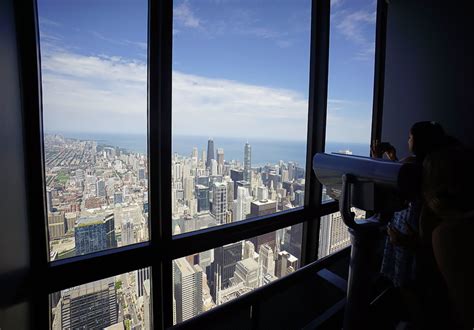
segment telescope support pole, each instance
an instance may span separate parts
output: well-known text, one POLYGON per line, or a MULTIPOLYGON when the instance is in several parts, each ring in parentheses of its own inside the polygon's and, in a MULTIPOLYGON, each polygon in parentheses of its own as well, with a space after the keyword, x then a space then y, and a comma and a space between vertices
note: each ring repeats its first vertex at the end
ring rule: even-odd
POLYGON ((370 328, 371 318, 369 312, 374 282, 380 271, 380 265, 377 254, 382 233, 383 224, 377 221, 372 218, 363 220, 355 220, 354 215, 351 211, 350 190, 354 177, 350 175, 344 175, 342 179, 343 184, 341 198, 339 201, 341 215, 344 222, 349 228, 348 229, 351 236, 351 252, 347 293, 347 298, 344 317, 344 330, 370 328))

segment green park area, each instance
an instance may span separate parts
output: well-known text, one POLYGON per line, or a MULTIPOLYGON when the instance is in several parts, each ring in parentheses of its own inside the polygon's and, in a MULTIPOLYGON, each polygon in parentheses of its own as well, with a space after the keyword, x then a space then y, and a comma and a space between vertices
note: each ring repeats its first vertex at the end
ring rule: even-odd
POLYGON ((65 185, 69 179, 69 175, 68 175, 67 171, 60 171, 57 175, 55 179, 56 183, 58 183, 62 185, 65 185))

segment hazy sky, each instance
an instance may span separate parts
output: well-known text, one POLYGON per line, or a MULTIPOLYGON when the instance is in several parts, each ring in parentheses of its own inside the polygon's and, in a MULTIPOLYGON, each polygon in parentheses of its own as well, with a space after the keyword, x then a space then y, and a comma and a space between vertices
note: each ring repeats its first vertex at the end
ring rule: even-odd
MULTIPOLYGON (((174 1, 173 52, 173 134, 299 140, 306 139, 309 62, 310 0, 193 0, 186 1, 174 1)), ((115 1, 107 0, 82 1, 39 0, 43 88, 44 121, 45 131, 59 131, 115 133, 146 133, 147 81, 147 2, 142 0, 115 1)), ((338 0, 331 4, 330 70, 327 137, 329 141, 356 142, 369 142, 373 83, 375 16, 375 1, 338 0)))

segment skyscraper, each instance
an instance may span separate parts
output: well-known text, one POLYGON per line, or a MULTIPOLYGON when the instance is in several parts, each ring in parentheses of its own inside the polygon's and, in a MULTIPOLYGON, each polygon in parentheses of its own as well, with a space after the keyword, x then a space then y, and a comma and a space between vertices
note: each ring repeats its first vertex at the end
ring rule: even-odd
POLYGON ((343 221, 340 213, 338 212, 321 217, 320 240, 319 239, 318 257, 321 258, 326 256, 337 251, 342 248, 348 246, 350 243, 350 235, 343 221))
POLYGON ((234 203, 235 207, 234 208, 234 221, 244 220, 250 212, 250 204, 252 200, 252 198, 249 194, 248 189, 243 187, 238 187, 237 192, 237 198, 235 202, 234 203))
POLYGON ((51 213, 52 211, 53 213, 52 198, 53 198, 52 195, 52 191, 49 187, 47 190, 47 211, 51 213))
POLYGON ((105 181, 103 180, 98 180, 97 183, 96 192, 97 190, 97 197, 104 197, 106 196, 105 181))
POLYGON ((116 243, 114 223, 114 214, 110 214, 105 216, 101 215, 80 218, 75 227, 75 245, 76 255, 80 255, 94 252, 116 247, 116 243))
POLYGON ((114 278, 109 278, 78 286, 63 291, 61 305, 61 328, 66 329, 75 329, 104 328, 118 322, 118 310, 115 283, 114 278))
POLYGON ((211 159, 210 161, 210 165, 211 163, 209 170, 210 168, 211 176, 217 176, 219 174, 218 171, 218 164, 216 160, 215 159, 211 159))
POLYGON ((274 254, 272 248, 266 244, 262 244, 259 249, 259 259, 258 266, 259 272, 258 277, 259 281, 258 285, 261 286, 264 284, 264 278, 266 274, 270 274, 270 275, 274 276, 275 272, 275 267, 274 254))
POLYGON ((218 224, 222 224, 226 223, 227 211, 227 186, 225 183, 215 182, 212 189, 212 208, 211 212, 215 217, 218 223, 218 224))
POLYGON ((202 312, 202 268, 198 265, 193 266, 184 258, 180 258, 173 261, 173 272, 174 296, 176 303, 176 322, 179 323, 195 316, 202 312))
POLYGON ((144 292, 144 283, 145 281, 150 279, 150 270, 149 266, 144 268, 138 269, 136 272, 136 282, 135 282, 137 298, 143 296, 144 292))
POLYGON ((243 259, 252 258, 254 258, 255 251, 255 247, 253 243, 250 241, 245 241, 244 244, 243 255, 243 259))
POLYGON ((294 205, 297 206, 303 206, 304 204, 304 191, 300 190, 296 190, 295 192, 295 196, 294 205))
POLYGON ((244 151, 244 180, 249 182, 251 185, 251 146, 248 142, 245 144, 244 151))
MULTIPOLYGON (((350 235, 346 225, 345 225, 339 212, 336 212, 322 217, 321 218, 319 247, 318 250, 318 258, 324 257, 350 245, 350 235)), ((365 211, 352 208, 352 212, 354 212, 356 219, 365 217, 365 211)))
POLYGON ((268 188, 265 186, 261 186, 257 188, 257 199, 259 200, 263 200, 268 199, 268 188))
POLYGON ((253 258, 248 258, 237 262, 234 275, 232 282, 236 284, 243 282, 245 286, 250 288, 254 288, 258 287, 259 282, 258 281, 258 275, 259 265, 253 258))
POLYGON ((251 191, 250 184, 248 181, 242 180, 240 181, 235 181, 234 188, 235 195, 233 196, 237 196, 237 193, 238 187, 242 187, 246 188, 249 192, 249 195, 251 191))
POLYGON ((128 217, 124 217, 122 221, 122 233, 121 231, 122 246, 129 245, 135 243, 134 232, 134 228, 133 223, 128 214, 128 217))
POLYGON ((151 329, 151 319, 150 315, 151 313, 150 308, 151 298, 150 281, 148 278, 143 284, 144 290, 143 298, 144 297, 143 303, 144 313, 144 318, 143 323, 144 329, 151 329))
POLYGON ((275 213, 277 210, 276 206, 277 206, 275 201, 269 200, 262 200, 258 201, 253 201, 251 204, 251 217, 267 215, 275 213))
POLYGON ((301 251, 302 233, 303 225, 301 224, 295 224, 297 225, 292 225, 290 229, 285 231, 286 233, 284 240, 284 243, 281 250, 285 250, 296 257, 300 257, 301 255, 301 251))
POLYGON ((232 180, 233 182, 234 180, 234 196, 237 196, 237 181, 242 181, 243 179, 243 171, 241 170, 235 169, 231 169, 230 172, 230 176, 232 180))
POLYGON ((209 188, 206 186, 199 184, 196 187, 197 208, 197 212, 209 211, 210 207, 209 202, 209 188))
POLYGON ((298 269, 298 260, 297 258, 286 251, 282 251, 278 253, 275 270, 275 275, 279 278, 286 276, 286 275, 295 271, 298 269))
POLYGON ((123 193, 121 191, 117 191, 115 192, 114 193, 114 204, 119 204, 123 203, 123 193))
POLYGON ((210 137, 208 141, 207 151, 207 155, 206 168, 210 168, 211 166, 211 160, 214 159, 214 142, 210 137))
POLYGON ((217 148, 217 159, 219 174, 222 174, 222 170, 224 165, 224 149, 220 148, 217 148))
POLYGON ((236 242, 214 249, 214 261, 211 267, 211 275, 209 279, 211 294, 215 301, 216 297, 216 291, 227 288, 230 284, 230 280, 234 275, 235 267, 238 261, 242 260, 242 242, 236 242), (217 288, 218 282, 219 282, 221 287, 217 288))

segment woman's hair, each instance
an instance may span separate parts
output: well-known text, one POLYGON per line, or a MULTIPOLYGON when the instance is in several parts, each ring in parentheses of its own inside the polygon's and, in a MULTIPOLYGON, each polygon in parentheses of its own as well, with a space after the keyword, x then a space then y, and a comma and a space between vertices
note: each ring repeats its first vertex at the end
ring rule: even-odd
POLYGON ((472 170, 474 166, 474 152, 469 148, 465 147, 457 143, 449 144, 438 150, 429 154, 425 159, 423 166, 423 194, 428 207, 437 214, 440 218, 458 218, 470 214, 474 214, 474 209, 472 202, 474 199, 474 175, 472 175, 472 170))
POLYGON ((446 142, 446 135, 443 128, 440 124, 433 121, 424 121, 415 123, 411 128, 410 132, 413 138, 413 145, 412 150, 416 157, 417 161, 422 162, 427 155, 432 152, 437 150, 443 146, 446 142))

